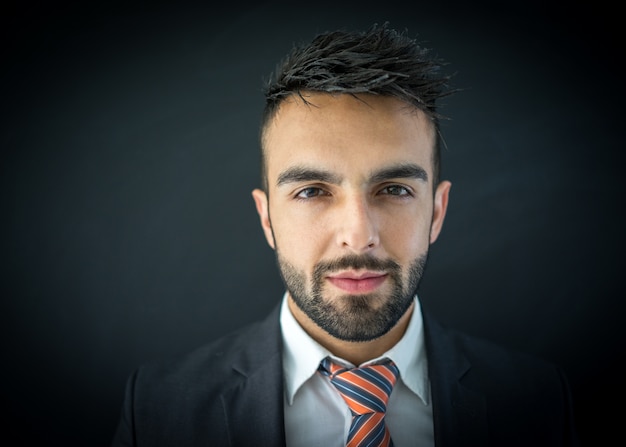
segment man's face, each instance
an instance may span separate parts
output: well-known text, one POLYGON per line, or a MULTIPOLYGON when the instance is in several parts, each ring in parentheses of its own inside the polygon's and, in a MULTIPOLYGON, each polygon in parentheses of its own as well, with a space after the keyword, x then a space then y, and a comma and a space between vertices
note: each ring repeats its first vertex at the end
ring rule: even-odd
POLYGON ((305 96, 310 105, 295 96, 285 100, 263 134, 268 194, 256 189, 253 193, 267 241, 276 251, 279 267, 291 298, 307 318, 327 333, 341 340, 364 341, 376 339, 390 330, 410 307, 425 265, 429 246, 438 236, 445 214, 450 183, 442 181, 434 194, 432 185, 433 169, 434 126, 423 113, 396 99, 371 95, 352 96, 311 93, 305 96))

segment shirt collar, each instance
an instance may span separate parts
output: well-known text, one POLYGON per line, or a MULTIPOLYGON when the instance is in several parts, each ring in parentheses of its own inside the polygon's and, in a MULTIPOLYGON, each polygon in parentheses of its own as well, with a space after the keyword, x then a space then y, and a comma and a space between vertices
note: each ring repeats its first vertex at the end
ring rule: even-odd
MULTIPOLYGON (((280 322, 282 331, 283 349, 283 365, 285 381, 285 389, 288 405, 292 404, 295 395, 301 386, 316 373, 320 363, 325 357, 329 356, 338 361, 349 366, 354 366, 345 360, 337 357, 310 337, 298 323, 289 309, 287 302, 287 293, 284 294, 281 309, 280 322)), ((430 400, 428 371, 424 340, 422 315, 419 300, 416 295, 414 309, 405 333, 399 342, 380 357, 369 361, 364 364, 374 363, 383 358, 388 358, 395 362, 400 372, 400 377, 404 384, 428 406, 430 400)))

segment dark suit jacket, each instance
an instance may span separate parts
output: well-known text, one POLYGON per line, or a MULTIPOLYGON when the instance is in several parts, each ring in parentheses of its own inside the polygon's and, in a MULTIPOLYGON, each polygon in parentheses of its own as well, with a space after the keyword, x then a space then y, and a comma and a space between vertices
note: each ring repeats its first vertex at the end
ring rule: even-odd
MULTIPOLYGON (((174 447, 197 446, 242 446, 269 447, 285 445, 283 414, 283 382, 278 307, 267 319, 214 342, 175 362, 141 367, 129 378, 120 422, 112 446, 161 446, 174 447)), ((435 441, 437 447, 496 446, 552 447, 576 445, 569 388, 564 375, 555 366, 519 353, 514 353, 443 327, 424 311, 424 328, 432 395, 435 441)))

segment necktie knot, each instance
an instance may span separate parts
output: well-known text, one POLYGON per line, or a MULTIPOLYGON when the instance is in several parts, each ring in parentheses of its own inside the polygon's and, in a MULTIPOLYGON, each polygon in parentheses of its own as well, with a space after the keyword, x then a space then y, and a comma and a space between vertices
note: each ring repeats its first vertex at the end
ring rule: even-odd
POLYGON ((364 445, 379 446, 386 446, 393 445, 387 428, 384 423, 384 417, 387 407, 388 400, 399 373, 397 366, 389 359, 382 363, 355 368, 347 368, 333 362, 327 357, 320 363, 319 372, 328 377, 347 404, 351 411, 353 418, 346 446, 360 446, 364 445))
POLYGON ((385 413, 388 400, 399 373, 397 366, 390 360, 377 364, 356 368, 347 368, 333 362, 327 357, 321 362, 320 372, 329 377, 331 382, 338 390, 354 414, 385 413))

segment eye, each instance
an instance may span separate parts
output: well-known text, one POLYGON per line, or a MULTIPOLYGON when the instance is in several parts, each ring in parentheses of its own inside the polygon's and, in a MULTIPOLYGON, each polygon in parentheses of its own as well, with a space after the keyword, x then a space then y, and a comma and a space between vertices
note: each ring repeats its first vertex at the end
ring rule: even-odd
POLYGON ((408 188, 400 185, 391 185, 384 187, 381 191, 382 195, 383 194, 394 196, 412 196, 412 194, 408 188))
POLYGON ((327 194, 323 189, 316 187, 308 187, 301 190, 297 193, 296 198, 301 199, 308 199, 318 197, 323 195, 327 195, 327 194))

